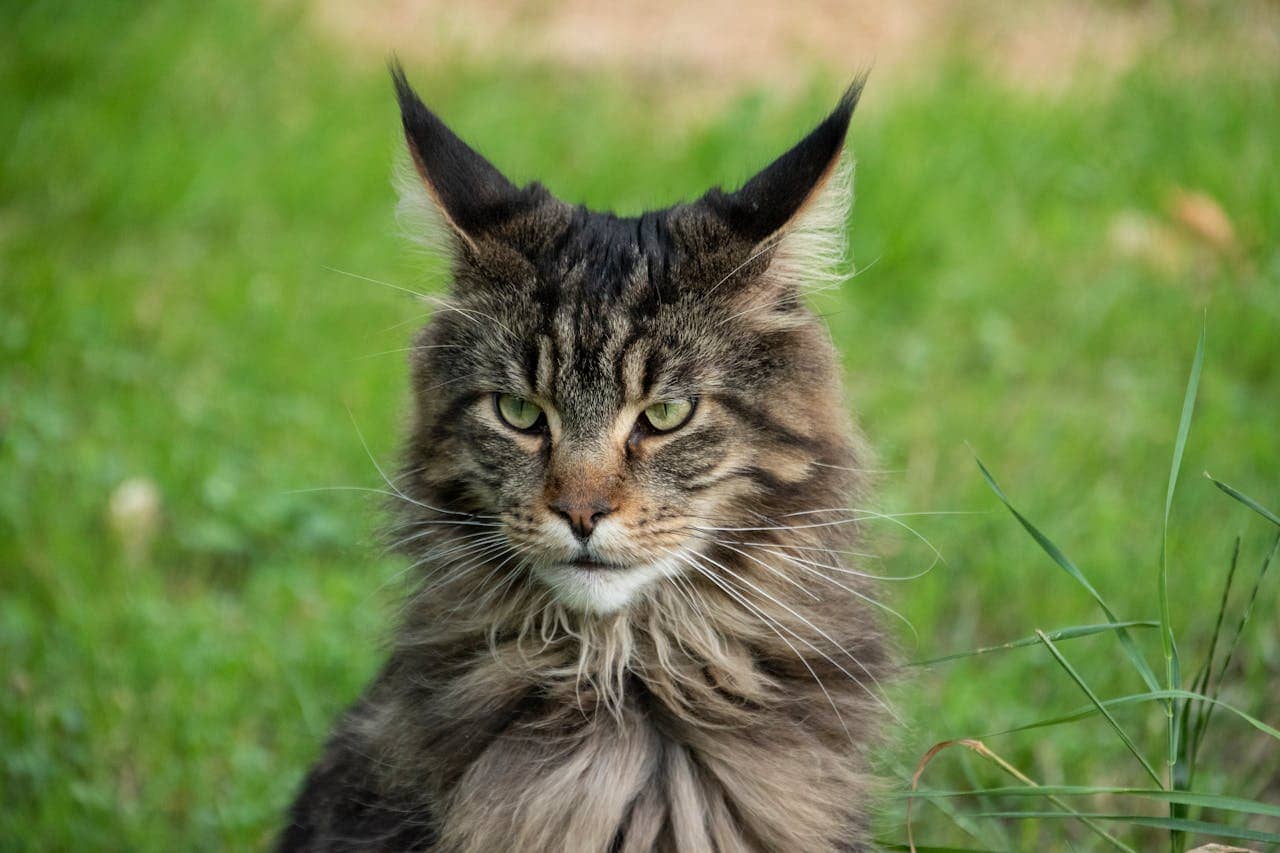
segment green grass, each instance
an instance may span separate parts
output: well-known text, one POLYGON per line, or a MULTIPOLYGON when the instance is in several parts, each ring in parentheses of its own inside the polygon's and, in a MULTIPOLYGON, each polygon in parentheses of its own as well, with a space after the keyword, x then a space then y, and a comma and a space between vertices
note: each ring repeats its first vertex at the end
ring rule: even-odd
MULTIPOLYGON (((318 40, 294 13, 229 2, 130 9, 42 3, 19 12, 0 64, 0 518, 0 840, 16 847, 190 849, 264 844, 335 713, 353 698, 377 664, 400 567, 374 545, 376 506, 350 494, 298 490, 377 482, 347 409, 381 461, 392 456, 406 400, 402 354, 419 307, 396 292, 326 270, 331 267, 415 287, 439 277, 396 237, 388 178, 398 125, 381 61, 354 57, 318 40), (131 561, 111 533, 105 507, 119 483, 140 475, 162 493, 162 525, 149 556, 131 561)), ((852 240, 863 273, 821 303, 844 354, 852 405, 882 456, 881 509, 978 513, 910 519, 948 560, 923 579, 892 587, 893 601, 917 626, 921 659, 1099 620, 1094 602, 1004 512, 971 462, 975 450, 1124 620, 1162 620, 1157 590, 1163 504, 1191 342, 1207 318, 1207 357, 1168 530, 1169 608, 1188 686, 1210 637, 1235 534, 1245 579, 1271 546, 1270 524, 1193 473, 1207 469, 1269 508, 1280 506, 1280 181, 1280 80, 1228 50, 1193 75, 1178 58, 1184 40, 1228 37, 1197 19, 1119 80, 1081 79, 1060 93, 1029 93, 989 77, 960 55, 900 87, 870 85, 851 137, 860 164, 852 240), (1239 246, 1216 252, 1168 220, 1168 201, 1179 187, 1213 196, 1232 218, 1239 246), (1171 235, 1153 258, 1117 251, 1113 223, 1135 210, 1171 235)), ((416 70, 410 72, 432 105, 517 180, 540 178, 565 198, 632 212, 743 179, 823 113, 840 88, 836 77, 795 93, 727 93, 698 115, 665 102, 661 86, 539 68, 463 65, 416 70)), ((932 742, 1018 726, 1081 705, 1081 690, 1037 645, 926 669, 898 700, 918 721, 902 735, 896 763, 911 767, 932 742)), ((1039 783, 1137 788, 1151 782, 1099 718, 999 737, 989 745, 1039 783)), ((1195 790, 1276 801, 1274 747, 1231 714, 1219 713, 1201 752, 1195 790)), ((1220 698, 1274 726, 1280 693, 1275 584, 1262 588, 1220 698)), ((1106 631, 1057 645, 1103 700, 1142 690, 1106 631)), ((987 821, 1015 850, 1095 838, 1075 821, 987 821)), ((903 575, 927 563, 928 551, 887 524, 879 536, 884 571, 903 575)), ((1120 706, 1114 716, 1145 754, 1163 756, 1166 717, 1120 706)), ((929 769, 934 788, 1000 785, 985 767, 948 754, 929 769)), ((964 842, 951 822, 925 808, 916 836, 964 842)), ((1161 661, 1160 630, 1133 629, 1133 641, 1151 661, 1161 661)), ((886 817, 886 835, 902 835, 898 812, 886 817)), ((1115 812, 1106 799, 1080 811, 1115 812)), ((1166 837, 1158 826, 1130 837, 1166 837)))

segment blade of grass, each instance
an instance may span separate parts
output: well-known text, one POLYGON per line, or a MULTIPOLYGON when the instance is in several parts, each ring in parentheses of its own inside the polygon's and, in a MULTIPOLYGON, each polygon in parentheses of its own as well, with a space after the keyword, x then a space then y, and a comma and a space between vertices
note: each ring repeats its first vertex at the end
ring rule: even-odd
POLYGON ((933 847, 927 844, 916 844, 914 848, 907 844, 900 844, 895 841, 876 840, 878 850, 915 850, 915 853, 996 853, 992 851, 973 847, 933 847))
MULTIPOLYGON (((1173 499, 1192 419, 1203 364, 1206 328, 1202 325, 1184 397, 1171 463, 1162 523, 1158 580, 1161 626, 1161 645, 1165 663, 1166 689, 1173 690, 1181 687, 1180 665, 1172 625, 1168 589, 1168 529, 1173 499)), ((1169 769, 1169 787, 1185 783, 1185 770, 1180 764, 1181 711, 1172 699, 1165 703, 1167 730, 1166 763, 1169 769)), ((1170 815, 1173 819, 1185 817, 1185 808, 1178 804, 1171 804, 1170 815)), ((1175 852, 1183 849, 1185 840, 1176 833, 1172 841, 1175 852)))
POLYGON ((1164 787, 1163 781, 1136 745, 1089 686, 1060 652, 1051 640, 1043 632, 1037 631, 1037 636, 1060 665, 1076 683, 1105 718, 1121 740, 1152 778, 1158 787, 1164 787))
MULTIPOLYGON (((1201 742, 1211 721, 1222 687, 1229 666, 1244 630, 1251 616, 1259 590, 1273 559, 1280 548, 1280 534, 1265 557, 1256 579, 1250 591, 1249 597, 1223 658, 1210 699, 1212 703, 1206 712, 1203 729, 1200 733, 1201 742)), ((1194 749, 1198 751, 1200 743, 1196 742, 1194 749)))
MULTIPOLYGON (((975 455, 975 460, 984 478, 1001 501, 1048 555, 1089 593, 1112 625, 1120 626, 1120 622, 1106 601, 1080 570, 1063 553, 1060 549, 1014 507, 984 464, 975 455)), ((1116 627, 1117 637, 1130 660, 1150 690, 1159 690, 1159 683, 1146 660, 1125 627, 1116 627)))
MULTIPOLYGON (((1280 731, 1245 712, 1219 699, 1184 690, 1168 691, 1164 689, 1137 694, 1133 694, 1102 701, 1102 705, 1108 709, 1129 704, 1164 700, 1172 698, 1183 699, 1196 699, 1213 704, 1233 713, 1259 731, 1280 742, 1280 731)), ((982 735, 983 739, 1009 734, 1073 722, 1100 713, 1095 706, 1085 706, 1065 714, 989 733, 982 735)))
MULTIPOLYGON (((1134 620, 1125 622, 1104 623, 1067 627, 1045 632, 1053 641, 1072 639, 1125 628, 1137 628, 1160 627, 1160 622, 1153 620, 1134 620)), ((1005 643, 913 662, 909 666, 922 667, 995 652, 1040 644, 1040 639, 1033 635, 1005 643)))
MULTIPOLYGON (((961 746, 987 759, 1028 787, 1039 787, 1039 785, 989 748, 981 740, 971 739, 955 739, 940 742, 932 746, 920 760, 911 780, 911 791, 916 792, 919 781, 927 766, 937 754, 953 746, 961 746)), ((1083 823, 1104 841, 1118 849, 1136 853, 1133 848, 1106 832, 1100 825, 1084 819, 1083 823)), ((908 799, 906 814, 906 825, 909 848, 914 852, 918 850, 914 843, 912 821, 913 800, 908 799)), ((1066 803, 1053 795, 1047 795, 1050 802, 1070 815, 1078 812, 1066 803)))
POLYGON ((1008 786, 967 790, 924 790, 909 793, 903 792, 901 796, 923 799, 938 798, 958 798, 981 795, 991 797, 1092 796, 1104 795, 1113 796, 1131 796, 1167 802, 1174 802, 1206 808, 1280 818, 1280 806, 1244 798, 1197 792, 1172 790, 1160 788, 1139 788, 1112 786, 1082 786, 1062 785, 1058 786, 1008 786))
MULTIPOLYGON (((1240 827, 1233 827, 1217 823, 1151 816, 1104 813, 1080 813, 1091 820, 1124 822, 1134 825, 1173 830, 1189 833, 1275 844, 1280 842, 1280 834, 1240 827)), ((1057 812, 1038 811, 1034 812, 1007 812, 975 813, 976 817, 999 819, 1063 819, 1071 816, 1057 812)))
POLYGON ((1214 478, 1206 471, 1203 475, 1222 491, 1254 511, 1275 525, 1280 526, 1280 516, 1263 506, 1255 499, 1243 493, 1231 486, 1214 478))
MULTIPOLYGON (((1235 539, 1229 569, 1224 584, 1207 654, 1193 682, 1193 692, 1208 693, 1210 679, 1232 586, 1238 566, 1242 537, 1237 535, 1235 539)), ((1190 722, 1190 728, 1183 728, 1186 733, 1182 748, 1187 757, 1187 788, 1191 786, 1194 780, 1197 756, 1210 706, 1196 700, 1196 715, 1190 722)), ((1184 712, 1191 707, 1189 703, 1184 703, 1184 712)), ((1184 727, 1187 718, 1184 713, 1184 727)))

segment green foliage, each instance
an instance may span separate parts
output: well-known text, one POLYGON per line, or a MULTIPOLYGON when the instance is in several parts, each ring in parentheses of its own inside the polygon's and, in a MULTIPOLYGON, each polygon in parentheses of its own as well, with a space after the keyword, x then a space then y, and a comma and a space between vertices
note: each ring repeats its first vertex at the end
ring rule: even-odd
MULTIPOLYGON (((396 235, 388 175, 399 129, 381 58, 350 54, 320 38, 290 5, 223 0, 206 4, 28 4, 9 15, 0 68, 0 514, 0 838, 19 847, 176 849, 263 845, 334 718, 375 670, 403 565, 379 555, 376 496, 306 490, 379 485, 348 409, 380 462, 391 458, 406 397, 402 347, 427 310, 401 293, 333 270, 416 289, 439 287, 440 265, 410 252, 396 235), (134 548, 109 508, 126 480, 142 478, 157 500, 134 548)), ((1209 646, 1226 542, 1240 530, 1242 565, 1261 565, 1271 523, 1198 480, 1182 484, 1168 529, 1168 612, 1153 593, 1161 486, 1189 340, 1207 306, 1212 336, 1185 464, 1222 473, 1255 508, 1277 507, 1280 291, 1280 192, 1275 181, 1280 83, 1224 50, 1194 73, 1183 65, 1178 39, 1222 37, 1194 21, 1116 81, 1083 80, 1051 95, 1019 89, 957 55, 903 86, 870 85, 851 137, 860 167, 851 239, 863 272, 821 302, 850 373, 850 402, 883 455, 882 510, 987 510, 996 507, 970 464, 966 440, 1017 487, 1028 518, 1053 516, 1052 533, 1116 615, 1098 632, 1067 629, 1072 663, 1104 704, 1133 690, 1132 672, 1114 662, 1115 634, 1122 630, 1144 661, 1160 647, 1147 622, 1177 628, 1183 657, 1209 646), (1203 244, 1169 210, 1181 189, 1208 194, 1229 213, 1237 238, 1228 250, 1203 244)), ((538 177, 566 199, 633 212, 741 179, 796 138, 841 89, 836 78, 792 94, 710 95, 698 116, 666 101, 663 85, 539 68, 454 64, 415 68, 414 82, 439 111, 518 181, 538 177)), ((948 560, 924 578, 885 589, 919 629, 921 659, 1028 636, 1036 625, 1092 626, 1095 604, 1065 575, 1044 573, 1035 544, 1001 513, 912 517, 948 560)), ((1012 727, 1079 702, 1079 687, 1028 645, 924 670, 898 703, 921 718, 901 739, 901 762, 912 766, 925 746, 958 733, 1012 727)), ((1195 790, 1249 799, 1274 775, 1274 744, 1237 714, 1224 714, 1205 738, 1210 702, 1195 700, 1177 748, 1200 747, 1195 790)), ((1076 725, 1041 726, 1001 751, 1037 779, 1123 788, 1142 781, 1097 743, 1111 734, 1092 705, 1076 725)), ((1280 652, 1275 630, 1245 631, 1196 691, 1274 727, 1280 652)), ((1078 821, 1007 821, 981 836, 1019 850, 1095 839, 1078 821)), ((1147 699, 1109 708, 1145 755, 1169 733, 1135 708, 1194 697, 1147 688, 1147 699)), ((931 556, 882 524, 876 573, 908 576, 931 556)), ((970 788, 969 768, 947 761, 929 771, 934 785, 970 788)), ((1254 622, 1269 623, 1276 608, 1273 585, 1255 585, 1254 622)), ((974 841, 949 821, 919 826, 942 844, 974 841)), ((1144 841, 1193 828, 1153 814, 1144 841)), ((1214 823, 1227 808, 1171 798, 1214 823)))
MULTIPOLYGON (((1160 607, 1161 646, 1166 662, 1166 689, 1156 689, 1155 677, 1126 627, 1150 622, 1119 623, 1113 610, 1089 579, 1043 532, 1016 509, 981 460, 976 461, 982 475, 1000 501, 1045 552, 1095 601, 1110 621, 1104 626, 1075 626, 1049 633, 1037 629, 1036 638, 1090 701, 1090 706, 1058 716, 998 731, 984 737, 942 741, 926 752, 911 779, 910 798, 933 801, 965 795, 957 791, 921 791, 918 780, 937 753, 952 745, 963 744, 1026 784, 1020 788, 970 790, 985 807, 993 796, 1039 796, 1058 807, 1059 811, 1011 811, 985 810, 963 815, 966 820, 1076 820, 1111 845, 1132 850, 1100 827, 1100 822, 1121 822, 1132 828, 1142 827, 1168 830, 1171 849, 1181 853, 1191 835, 1280 844, 1280 834, 1241 826, 1237 822, 1189 819, 1189 807, 1272 816, 1280 816, 1280 807, 1265 802, 1189 790, 1198 768, 1199 749, 1216 709, 1222 707, 1274 741, 1262 750, 1271 757, 1280 752, 1280 731, 1218 698, 1234 651, 1251 616, 1262 581, 1280 544, 1280 535, 1268 551, 1219 668, 1212 696, 1207 694, 1240 551, 1240 536, 1236 541, 1204 662, 1189 691, 1182 688, 1174 627, 1170 618, 1167 544, 1170 514, 1184 450, 1190 431, 1205 353, 1205 334, 1202 330, 1195 352, 1176 437, 1163 514, 1156 597, 1160 607), (985 739, 1077 722, 1099 714, 1157 787, 1145 789, 1098 786, 1039 786, 984 744, 985 739), (1125 657, 1150 689, 1144 693, 1103 700, 1057 647, 1055 641, 1104 632, 1113 632, 1125 657), (1167 783, 1111 710, 1127 704, 1158 701, 1165 710, 1168 776, 1167 783), (1167 819, 1139 813, 1083 813, 1062 801, 1061 795, 1151 797, 1168 802, 1167 819)), ((1223 492, 1280 528, 1280 517, 1232 486, 1213 480, 1223 492)), ((1025 639, 934 659, 937 663, 978 656, 1030 644, 1025 639)), ((944 803, 943 815, 973 836, 958 820, 961 813, 944 803)), ((908 840, 912 840, 911 813, 908 809, 908 840)))

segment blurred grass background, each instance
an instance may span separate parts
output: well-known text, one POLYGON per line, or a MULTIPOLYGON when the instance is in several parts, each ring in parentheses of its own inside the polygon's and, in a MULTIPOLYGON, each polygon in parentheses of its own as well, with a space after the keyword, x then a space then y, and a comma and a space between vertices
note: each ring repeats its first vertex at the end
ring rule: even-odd
MULTIPOLYGON (((356 8, 222 0, 205 4, 38 3, 9 8, 0 65, 0 760, 0 848, 245 848, 265 844, 335 714, 354 698, 378 662, 401 566, 374 545, 377 506, 349 494, 299 490, 378 483, 352 418, 380 461, 392 458, 406 401, 403 348, 425 309, 393 290, 334 272, 333 268, 410 287, 439 286, 440 265, 413 254, 396 234, 388 175, 399 132, 382 58, 397 46, 426 100, 515 180, 541 179, 563 198, 632 213, 744 179, 822 116, 852 71, 880 57, 850 139, 859 162, 852 242, 861 273, 823 303, 848 371, 851 403, 882 456, 881 510, 972 513, 911 519, 948 560, 926 577, 885 590, 920 635, 902 634, 909 656, 927 657, 1098 619, 1090 603, 1000 508, 977 474, 968 442, 1013 497, 1078 562, 1126 618, 1154 618, 1161 501, 1190 354, 1207 313, 1208 358, 1171 535, 1173 610, 1187 659, 1197 664, 1236 531, 1244 534, 1243 568, 1256 564, 1268 543, 1265 525, 1196 476, 1205 467, 1274 507, 1280 502, 1280 68, 1275 4, 1033 4, 1038 19, 1000 5, 923 4, 931 38, 890 21, 859 42, 859 18, 812 49, 788 36, 775 55, 646 54, 610 64, 598 30, 586 30, 587 55, 532 36, 551 8, 532 4, 489 43, 458 24, 432 29, 431 6, 391 2, 356 8), (1055 56, 1060 22, 1091 14, 1105 52, 1055 56)), ((888 764, 910 767, 932 742, 1036 719, 1084 700, 1039 649, 920 672, 899 700, 915 720, 888 764)), ((992 744, 1039 781, 1103 785, 1141 781, 1097 720, 992 744)), ((1251 730, 1221 722, 1201 788, 1277 800, 1276 754, 1251 730)), ((1280 651, 1273 586, 1229 678, 1229 699, 1273 724, 1280 695, 1280 651)), ((1063 646, 1103 693, 1135 689, 1102 635, 1063 646)), ((874 569, 904 575, 928 563, 928 551, 886 526, 874 569)), ((1072 827, 1029 823, 1008 827, 1013 848, 1053 847, 1072 827)), ((957 756, 934 762, 930 783, 963 785, 976 771, 957 756)), ((1161 743, 1160 715, 1127 710, 1123 719, 1146 745, 1161 743)), ((778 26, 775 17, 749 15, 732 28, 778 26)))

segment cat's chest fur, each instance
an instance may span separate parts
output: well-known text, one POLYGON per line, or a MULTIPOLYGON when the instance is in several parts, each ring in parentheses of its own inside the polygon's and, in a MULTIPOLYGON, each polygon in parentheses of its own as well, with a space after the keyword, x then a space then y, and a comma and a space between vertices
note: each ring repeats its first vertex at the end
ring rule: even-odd
MULTIPOLYGON (((642 851, 849 850, 864 831, 850 806, 864 789, 863 760, 832 716, 832 705, 813 706, 814 681, 751 662, 763 650, 739 649, 719 667, 670 651, 659 671, 644 656, 654 650, 639 643, 611 695, 596 688, 608 674, 588 669, 579 680, 570 655, 558 662, 542 658, 531 667, 514 652, 473 658, 471 666, 434 675, 418 669, 423 660, 390 666, 349 729, 362 751, 376 758, 379 788, 429 818, 438 849, 457 851, 524 850, 642 851), (670 675, 684 671, 689 682, 670 675)), ((835 685, 836 701, 850 714, 861 701, 835 685)))

